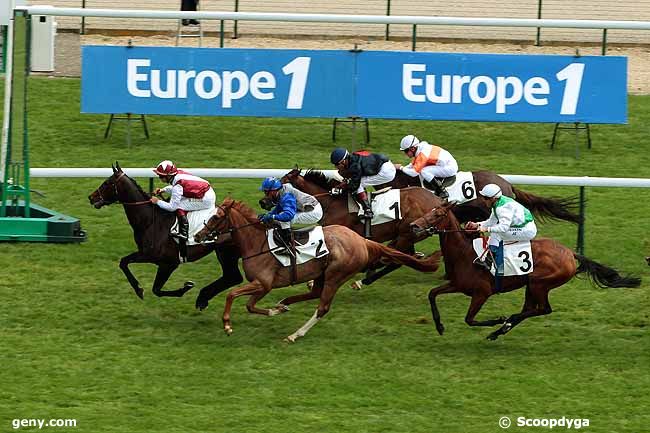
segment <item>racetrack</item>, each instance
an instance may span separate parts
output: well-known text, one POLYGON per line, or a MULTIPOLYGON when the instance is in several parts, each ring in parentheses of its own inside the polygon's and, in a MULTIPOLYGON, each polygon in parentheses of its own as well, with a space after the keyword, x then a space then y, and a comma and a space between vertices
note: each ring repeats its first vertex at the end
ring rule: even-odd
MULTIPOLYGON (((497 424, 501 417, 590 419, 589 432, 639 432, 647 430, 650 378, 647 371, 650 271, 643 258, 650 252, 647 219, 650 209, 650 191, 628 188, 587 188, 586 256, 644 278, 641 289, 596 289, 579 279, 551 292, 552 315, 528 320, 496 343, 484 340, 490 330, 467 327, 463 321, 469 299, 461 295, 438 298, 446 332, 441 338, 433 328, 426 296, 429 289, 442 283, 443 268, 432 276, 405 269, 358 293, 342 287, 329 314, 294 346, 281 340, 302 325, 314 311, 315 303, 297 304, 289 313, 276 317, 248 316, 244 300, 236 300, 233 312, 234 335, 227 337, 220 328, 224 295, 214 298, 208 310, 200 313, 193 308, 197 289, 220 274, 212 257, 180 268, 170 279, 169 290, 192 278, 198 285, 182 299, 157 299, 150 293, 154 267, 135 264, 134 271, 146 289, 144 302, 136 298, 118 267, 119 258, 135 250, 132 235, 121 206, 93 209, 86 198, 103 179, 32 179, 32 187, 47 194, 34 202, 79 218, 90 239, 82 245, 1 244, 0 253, 4 267, 0 281, 2 338, 0 342, 0 431, 11 431, 13 418, 75 418, 78 426, 70 432, 457 432, 478 433, 503 431, 497 424)), ((79 114, 79 79, 30 79, 31 166, 35 167, 107 167, 118 159, 123 168, 151 166, 168 157, 183 167, 288 168, 292 166, 328 168, 332 120, 149 116, 152 138, 146 141, 135 126, 131 148, 124 141, 125 125, 118 124, 110 140, 102 140, 106 117, 79 114)), ((650 96, 633 96, 629 98, 630 125, 592 126, 593 149, 583 146, 577 160, 572 135, 566 132, 555 151, 548 150, 553 125, 391 121, 371 120, 372 149, 401 160, 397 147, 401 136, 410 132, 451 150, 463 169, 490 169, 501 173, 582 176, 650 177, 648 151, 650 96)), ((220 199, 229 194, 256 206, 259 180, 212 179, 220 199)), ((510 314, 521 309, 523 291, 493 297, 478 317, 510 314)), ((558 223, 540 225, 540 235, 556 238, 573 247, 576 227, 558 223)), ((577 188, 521 186, 541 195, 575 195, 577 188)), ((261 305, 269 305, 303 288, 293 287, 272 292, 261 305)), ((341 128, 340 145, 351 142, 350 131, 341 128)), ((428 253, 436 248, 435 240, 420 246, 428 253)), ((537 431, 546 429, 512 427, 508 431, 537 431)))

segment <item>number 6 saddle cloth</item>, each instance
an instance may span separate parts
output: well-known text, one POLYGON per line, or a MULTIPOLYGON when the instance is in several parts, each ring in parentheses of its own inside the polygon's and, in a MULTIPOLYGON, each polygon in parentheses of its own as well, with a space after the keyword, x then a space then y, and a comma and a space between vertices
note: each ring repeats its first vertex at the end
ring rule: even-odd
MULTIPOLYGON (((370 193, 371 197, 371 205, 374 216, 371 221, 371 225, 377 225, 401 219, 401 194, 399 189, 393 189, 388 188, 370 193)), ((364 213, 352 196, 352 194, 348 194, 348 208, 350 213, 357 213, 360 217, 364 213)))
MULTIPOLYGON (((534 271, 532 253, 530 241, 510 241, 504 243, 504 276, 509 276, 526 275, 534 271)), ((489 254, 487 245, 484 245, 483 238, 480 237, 473 240, 473 247, 477 257, 483 258, 483 254, 489 254)), ((493 263, 490 271, 493 276, 496 270, 493 263)))
MULTIPOLYGON (((309 236, 307 240, 302 242, 295 241, 296 260, 296 264, 301 264, 309 261, 315 258, 322 258, 330 253, 325 243, 323 229, 320 225, 309 229, 309 236)), ((273 229, 267 230, 267 239, 270 250, 277 260, 284 266, 291 266, 291 258, 287 252, 278 254, 275 249, 282 251, 284 247, 277 244, 273 236, 273 229)))

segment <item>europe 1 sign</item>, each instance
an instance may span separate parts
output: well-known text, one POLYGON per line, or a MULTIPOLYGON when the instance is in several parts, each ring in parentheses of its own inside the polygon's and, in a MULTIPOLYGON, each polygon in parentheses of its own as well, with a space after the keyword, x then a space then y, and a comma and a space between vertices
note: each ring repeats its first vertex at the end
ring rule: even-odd
POLYGON ((357 116, 371 118, 529 122, 627 123, 627 61, 625 57, 457 54, 370 51, 362 52, 319 50, 204 49, 159 47, 109 47, 87 46, 82 49, 82 113, 123 113, 194 115, 299 117, 338 117, 357 116))

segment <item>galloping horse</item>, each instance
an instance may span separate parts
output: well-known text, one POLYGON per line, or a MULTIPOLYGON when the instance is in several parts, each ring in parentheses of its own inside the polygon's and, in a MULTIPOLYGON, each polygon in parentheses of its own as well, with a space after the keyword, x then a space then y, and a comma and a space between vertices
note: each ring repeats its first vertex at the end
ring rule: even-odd
POLYGON ((245 274, 250 283, 230 291, 225 304, 223 316, 224 330, 229 336, 232 332, 230 313, 234 298, 245 295, 250 296, 247 306, 248 312, 271 316, 288 310, 287 306, 296 302, 319 298, 320 302, 313 316, 299 329, 286 339, 291 342, 305 335, 329 310, 337 289, 348 279, 379 260, 383 260, 408 266, 423 272, 434 272, 439 266, 439 252, 424 260, 420 260, 375 242, 365 239, 348 228, 341 226, 328 226, 323 228, 325 244, 329 250, 329 254, 297 265, 295 282, 315 281, 309 292, 283 299, 274 309, 263 309, 256 307, 256 303, 274 288, 285 287, 292 283, 293 277, 290 267, 285 267, 271 254, 266 241, 267 235, 265 226, 259 221, 254 211, 242 202, 226 199, 218 208, 202 230, 195 235, 195 240, 199 242, 219 234, 230 233, 242 257, 245 274))
MULTIPOLYGON (((492 171, 482 170, 472 172, 473 180, 477 191, 481 190, 485 185, 492 183, 497 184, 501 189, 503 194, 514 198, 533 213, 540 220, 548 219, 564 220, 574 223, 580 223, 581 219, 580 215, 575 214, 574 210, 577 204, 575 198, 547 198, 534 195, 516 188, 506 180, 492 171)), ((454 211, 455 216, 462 222, 473 221, 481 221, 487 219, 490 214, 490 210, 484 206, 480 200, 474 199, 456 207, 454 211)), ((420 177, 412 177, 398 170, 392 182, 376 186, 377 190, 389 186, 396 188, 404 188, 410 186, 421 186, 420 177)))
MULTIPOLYGON (((134 231, 134 238, 139 250, 120 259, 120 268, 126 276, 137 296, 143 299, 144 292, 139 283, 128 267, 130 263, 151 263, 158 266, 152 292, 159 297, 166 296, 181 297, 194 286, 189 280, 181 289, 169 291, 161 290, 169 277, 180 264, 178 245, 169 234, 176 217, 173 213, 165 211, 151 202, 149 194, 143 191, 136 182, 125 174, 117 162, 113 169, 113 174, 102 183, 89 197, 90 204, 98 209, 105 205, 119 203, 123 205, 127 218, 134 231)), ((214 250, 223 270, 223 276, 202 289, 196 301, 196 307, 202 310, 207 307, 209 300, 217 294, 243 281, 238 265, 239 254, 232 243, 224 242, 217 246, 216 242, 188 247, 188 261, 196 261, 214 250)))
MULTIPOLYGON (((389 246, 407 254, 415 254, 414 244, 420 239, 415 238, 410 229, 410 223, 423 215, 431 209, 442 204, 441 199, 422 188, 405 188, 400 191, 401 213, 401 219, 373 226, 372 231, 372 239, 379 242, 391 241, 389 246)), ((323 218, 320 225, 343 225, 358 233, 363 235, 365 226, 357 215, 349 212, 347 195, 330 195, 330 191, 338 182, 328 179, 322 172, 315 170, 308 170, 304 176, 300 176, 301 170, 296 167, 280 179, 282 183, 290 183, 295 187, 304 192, 313 195, 320 202, 323 209, 323 218)), ((400 265, 387 265, 382 269, 369 275, 360 282, 364 284, 370 284, 385 275, 397 269, 400 265)))
POLYGON ((524 320, 530 317, 550 314, 552 310, 548 298, 549 291, 566 283, 578 274, 586 273, 594 284, 602 288, 611 287, 638 287, 642 281, 638 278, 622 276, 615 270, 600 264, 576 253, 554 240, 545 238, 534 239, 531 243, 532 255, 534 259, 534 271, 528 275, 502 277, 502 292, 511 291, 526 286, 525 301, 521 312, 507 318, 503 317, 491 320, 477 321, 475 317, 487 299, 494 294, 494 279, 486 269, 480 268, 473 263, 475 257, 471 240, 461 227, 453 211, 455 204, 451 203, 436 208, 423 217, 415 221, 412 226, 414 233, 428 232, 430 234, 439 233, 442 251, 450 283, 432 289, 428 296, 433 317, 438 332, 441 336, 444 330, 436 304, 436 297, 441 294, 461 292, 472 298, 465 320, 469 326, 486 326, 503 325, 486 338, 493 340, 509 331, 524 320))

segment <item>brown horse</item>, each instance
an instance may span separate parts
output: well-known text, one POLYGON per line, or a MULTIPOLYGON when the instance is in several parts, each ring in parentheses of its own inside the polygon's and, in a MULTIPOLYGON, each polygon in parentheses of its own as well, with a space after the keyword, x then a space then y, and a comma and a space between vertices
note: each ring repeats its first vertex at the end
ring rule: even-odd
POLYGON ((247 306, 248 312, 265 315, 273 315, 286 311, 288 305, 296 302, 319 298, 320 300, 317 310, 307 323, 286 339, 292 342, 303 335, 328 312, 337 289, 346 281, 356 274, 379 260, 406 265, 422 272, 433 272, 438 268, 440 256, 439 252, 424 260, 420 260, 375 242, 365 239, 348 228, 336 225, 323 228, 325 243, 330 253, 322 258, 316 258, 298 265, 295 274, 298 282, 315 281, 309 292, 283 299, 274 309, 261 309, 255 306, 271 289, 289 286, 292 282, 294 276, 289 267, 285 267, 270 253, 266 239, 266 228, 258 219, 254 211, 242 202, 226 199, 220 206, 201 231, 194 236, 197 243, 219 234, 230 233, 241 256, 246 277, 250 283, 232 290, 227 296, 223 316, 224 331, 231 335, 232 329, 230 311, 235 298, 245 295, 250 296, 247 306))
MULTIPOLYGON (((174 213, 168 212, 151 203, 150 196, 132 179, 125 174, 117 163, 113 168, 113 174, 108 178, 88 197, 91 205, 98 209, 106 205, 117 203, 122 204, 128 220, 134 232, 134 237, 138 250, 122 258, 119 265, 138 297, 142 299, 145 293, 129 268, 130 263, 152 263, 158 266, 152 292, 157 296, 181 297, 193 287, 194 283, 190 281, 186 282, 183 288, 169 291, 161 290, 169 277, 180 264, 178 246, 169 234, 176 217, 174 213)), ((223 276, 202 289, 196 301, 196 307, 202 310, 207 307, 209 300, 217 294, 243 281, 238 265, 239 256, 233 244, 225 242, 219 245, 212 243, 188 247, 188 261, 195 261, 214 251, 223 269, 223 276)))
POLYGON ((578 274, 586 273, 594 284, 602 288, 611 287, 638 287, 641 282, 639 278, 622 276, 614 269, 604 266, 576 253, 552 239, 538 238, 531 242, 532 255, 534 259, 534 271, 528 275, 502 277, 502 292, 510 291, 526 286, 525 301, 521 312, 507 318, 503 317, 491 320, 477 321, 475 317, 487 299, 494 294, 494 278, 486 269, 476 266, 473 262, 475 257, 471 239, 461 227, 453 212, 454 203, 438 207, 413 223, 413 232, 418 233, 426 232, 439 234, 449 283, 432 289, 428 296, 434 321, 438 332, 441 336, 444 330, 436 304, 436 297, 441 294, 461 292, 472 298, 465 320, 469 326, 487 326, 502 325, 499 329, 489 335, 488 339, 493 340, 509 331, 525 319, 536 316, 550 314, 552 310, 548 298, 549 291, 566 283, 578 274), (576 267, 576 259, 580 265, 576 267))
MULTIPOLYGON (((372 226, 372 239, 378 242, 385 242, 390 241, 389 246, 400 251, 411 255, 415 253, 414 243, 422 239, 417 239, 410 230, 410 223, 422 216, 434 207, 442 205, 441 199, 422 188, 405 188, 400 191, 401 219, 372 226)), ((333 225, 343 225, 362 235, 363 235, 365 226, 357 214, 349 212, 347 195, 331 195, 330 190, 339 182, 327 178, 322 172, 315 170, 308 170, 303 177, 300 169, 295 168, 281 178, 281 183, 290 183, 295 187, 304 192, 313 195, 320 202, 323 209, 323 218, 320 223, 324 226, 333 225)), ((370 284, 385 275, 397 269, 398 264, 384 266, 381 270, 371 272, 360 282, 364 284, 370 284)), ((260 204, 264 206, 261 199, 260 204)))
MULTIPOLYGON (((581 220, 581 216, 575 213, 575 209, 578 204, 576 198, 545 198, 521 190, 515 187, 506 180, 492 171, 481 170, 472 172, 475 186, 478 192, 486 185, 491 183, 496 184, 501 188, 503 194, 514 198, 533 213, 540 220, 550 219, 563 220, 578 224, 581 220)), ((457 206, 454 210, 454 214, 461 222, 474 221, 481 221, 487 219, 490 214, 490 210, 484 206, 481 200, 475 199, 457 206)), ((421 186, 419 177, 411 177, 398 170, 393 181, 377 186, 378 189, 389 186, 396 188, 404 188, 410 186, 421 186)))

